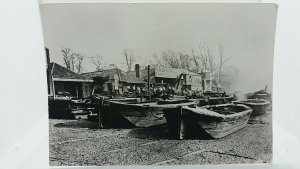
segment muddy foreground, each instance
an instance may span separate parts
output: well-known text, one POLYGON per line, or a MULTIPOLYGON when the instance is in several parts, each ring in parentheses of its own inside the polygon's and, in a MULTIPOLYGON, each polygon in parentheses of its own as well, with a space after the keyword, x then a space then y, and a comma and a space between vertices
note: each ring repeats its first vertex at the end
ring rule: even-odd
POLYGON ((49 119, 49 141, 50 145, 49 162, 51 166, 60 166, 105 165, 172 165, 177 164, 184 165, 207 164, 222 164, 245 163, 263 163, 270 162, 272 158, 272 122, 271 111, 261 116, 253 117, 248 123, 247 127, 228 136, 217 140, 209 139, 176 140, 170 139, 166 125, 143 129, 97 129, 97 124, 84 120, 59 120, 49 119))

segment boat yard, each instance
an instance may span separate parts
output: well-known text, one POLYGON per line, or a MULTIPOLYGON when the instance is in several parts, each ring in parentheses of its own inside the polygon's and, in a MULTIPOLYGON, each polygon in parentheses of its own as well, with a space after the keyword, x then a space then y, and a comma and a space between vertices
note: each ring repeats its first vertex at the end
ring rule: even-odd
POLYGON ((238 131, 220 139, 209 139, 203 138, 179 140, 170 138, 166 125, 155 126, 146 128, 114 129, 98 129, 98 123, 84 119, 74 120, 49 119, 49 139, 50 143, 49 152, 49 162, 51 166, 66 165, 74 166, 91 165, 169 165, 178 164, 182 165, 205 164, 258 163, 270 162, 272 158, 272 112, 268 111, 260 116, 254 116, 250 118, 246 127, 238 131))
MULTIPOLYGON (((81 166, 126 165, 169 165, 178 164, 182 165, 205 164, 264 163, 272 161, 272 94, 267 92, 267 85, 264 89, 251 93, 227 93, 223 90, 211 90, 211 79, 209 73, 195 75, 175 69, 163 69, 162 73, 167 73, 171 77, 177 77, 170 80, 158 78, 161 83, 150 84, 150 65, 147 65, 147 80, 142 82, 137 80, 128 81, 130 76, 126 76, 125 81, 121 81, 121 72, 116 69, 108 71, 109 75, 102 76, 98 79, 93 77, 93 89, 87 89, 85 83, 89 83, 88 79, 73 72, 68 80, 62 83, 64 89, 73 85, 73 76, 77 78, 74 91, 59 91, 58 85, 53 85, 53 95, 48 95, 49 115, 50 147, 49 160, 51 166, 81 166), (92 91, 87 98, 84 91, 92 91), (116 87, 120 84, 122 88, 116 87)), ((136 78, 140 78, 140 71, 138 63, 136 69, 136 78)), ((70 75, 66 69, 64 74, 70 75)))

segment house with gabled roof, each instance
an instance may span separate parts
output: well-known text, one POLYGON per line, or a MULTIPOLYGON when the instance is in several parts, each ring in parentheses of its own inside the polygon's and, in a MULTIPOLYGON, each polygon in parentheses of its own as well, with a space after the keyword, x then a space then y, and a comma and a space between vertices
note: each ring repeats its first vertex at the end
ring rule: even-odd
MULTIPOLYGON (((163 67, 156 66, 156 67, 149 69, 149 83, 151 87, 165 86, 165 87, 169 85, 171 86, 175 86, 178 82, 179 78, 180 78, 182 82, 180 84, 185 86, 187 89, 196 91, 197 90, 201 90, 205 89, 206 90, 207 83, 203 81, 202 74, 195 73, 184 69, 177 69, 173 68, 163 67)), ((148 78, 148 69, 141 70, 139 65, 137 63, 135 66, 135 71, 133 71, 127 72, 127 75, 136 76, 137 78, 147 82, 148 78)))
POLYGON ((83 76, 94 80, 94 85, 95 93, 110 94, 122 94, 127 91, 128 87, 144 87, 146 86, 146 82, 132 74, 128 74, 125 72, 117 68, 113 68, 113 69, 100 70, 92 72, 82 73, 81 75, 83 76))
POLYGON ((49 49, 45 47, 46 57, 46 68, 47 76, 48 96, 55 98, 61 96, 66 96, 80 98, 85 98, 91 95, 92 93, 93 84, 93 80, 89 78, 83 76, 70 70, 65 67, 58 64, 54 62, 50 62, 50 56, 49 49))
POLYGON ((49 71, 49 75, 47 76, 51 76, 52 82, 52 84, 47 83, 49 84, 47 85, 52 85, 51 90, 52 90, 48 93, 54 96, 63 95, 69 95, 72 97, 80 98, 84 98, 90 96, 92 93, 93 80, 83 76, 68 69, 54 62, 51 62, 48 67, 49 71))

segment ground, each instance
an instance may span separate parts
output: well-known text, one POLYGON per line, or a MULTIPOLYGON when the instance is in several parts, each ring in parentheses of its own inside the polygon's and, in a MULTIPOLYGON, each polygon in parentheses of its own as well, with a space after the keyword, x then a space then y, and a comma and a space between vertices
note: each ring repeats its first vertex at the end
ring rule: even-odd
POLYGON ((97 129, 97 124, 83 119, 79 120, 59 120, 49 119, 49 125, 50 153, 49 158, 51 166, 57 166, 66 165, 70 166, 95 165, 171 165, 178 164, 182 165, 209 164, 257 163, 261 163, 270 162, 272 158, 272 117, 271 112, 267 112, 261 116, 251 117, 246 128, 220 139, 196 139, 174 140, 169 137, 167 127, 163 125, 150 128, 138 129, 140 128, 130 129, 97 129))

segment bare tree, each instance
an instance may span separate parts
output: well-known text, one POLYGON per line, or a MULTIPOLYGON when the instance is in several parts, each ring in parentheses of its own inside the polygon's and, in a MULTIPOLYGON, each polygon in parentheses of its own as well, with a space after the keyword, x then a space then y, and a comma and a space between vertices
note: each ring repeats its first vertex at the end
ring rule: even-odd
POLYGON ((199 72, 201 68, 200 69, 200 64, 198 60, 198 56, 195 55, 194 50, 192 50, 192 57, 195 67, 194 71, 197 73, 199 72))
POLYGON ((91 63, 95 65, 96 66, 96 70, 98 71, 102 68, 103 62, 103 57, 101 55, 97 55, 93 57, 90 57, 90 59, 91 63))
POLYGON ((158 66, 162 67, 166 67, 170 65, 167 63, 166 63, 165 59, 162 58, 162 56, 155 53, 155 54, 152 55, 152 58, 155 60, 151 61, 150 59, 150 67, 154 68, 154 67, 158 66))
POLYGON ((71 55, 70 60, 70 70, 75 71, 75 61, 76 63, 75 59, 77 58, 77 53, 74 53, 74 51, 71 55))
POLYGON ((219 63, 218 78, 218 83, 221 84, 221 81, 222 69, 225 63, 229 61, 231 58, 232 57, 226 58, 224 56, 224 51, 222 46, 220 44, 219 46, 219 63))
POLYGON ((126 64, 129 72, 130 71, 131 71, 133 65, 136 60, 133 54, 133 51, 129 49, 125 49, 124 48, 123 53, 125 57, 126 64))
POLYGON ((163 51, 162 54, 162 58, 166 64, 172 68, 180 68, 180 61, 177 55, 174 51, 170 50, 166 51, 163 51))
POLYGON ((192 58, 190 55, 179 52, 179 53, 172 50, 165 50, 160 53, 160 55, 155 54, 154 53, 152 58, 154 58, 154 63, 149 65, 156 66, 161 66, 174 68, 178 69, 182 69, 191 70, 192 66, 192 58))
POLYGON ((66 66, 66 68, 72 71, 77 71, 77 73, 80 73, 82 70, 83 69, 82 62, 84 58, 82 54, 78 53, 75 53, 72 49, 68 48, 65 48, 61 50, 63 57, 64 62, 66 66))
POLYGON ((160 57, 156 54, 153 54, 152 57, 154 60, 152 64, 152 61, 150 65, 153 65, 154 67, 157 66, 163 66, 163 62, 160 57))
POLYGON ((211 72, 214 72, 215 67, 214 58, 211 54, 208 60, 209 68, 211 72))
POLYGON ((204 69, 208 69, 213 72, 214 70, 214 58, 209 47, 207 46, 199 46, 200 58, 202 64, 204 69))
POLYGON ((194 63, 195 66, 194 69, 195 72, 199 72, 201 69, 210 70, 212 72, 216 71, 215 70, 215 64, 214 55, 212 53, 210 48, 206 45, 201 45, 197 48, 199 49, 199 54, 197 55, 193 49, 192 51, 192 55, 191 59, 194 63))
POLYGON ((179 53, 179 58, 181 66, 180 66, 182 69, 191 70, 191 66, 192 60, 191 56, 190 56, 187 54, 179 53))
POLYGON ((76 60, 75 64, 74 62, 77 73, 81 73, 81 72, 83 68, 82 64, 83 58, 84 58, 82 54, 78 53, 74 53, 73 56, 74 56, 74 60, 76 60))
POLYGON ((72 54, 72 50, 69 48, 65 48, 61 50, 63 57, 63 59, 67 69, 71 70, 72 69, 72 65, 71 67, 73 61, 72 61, 73 59, 72 54))

